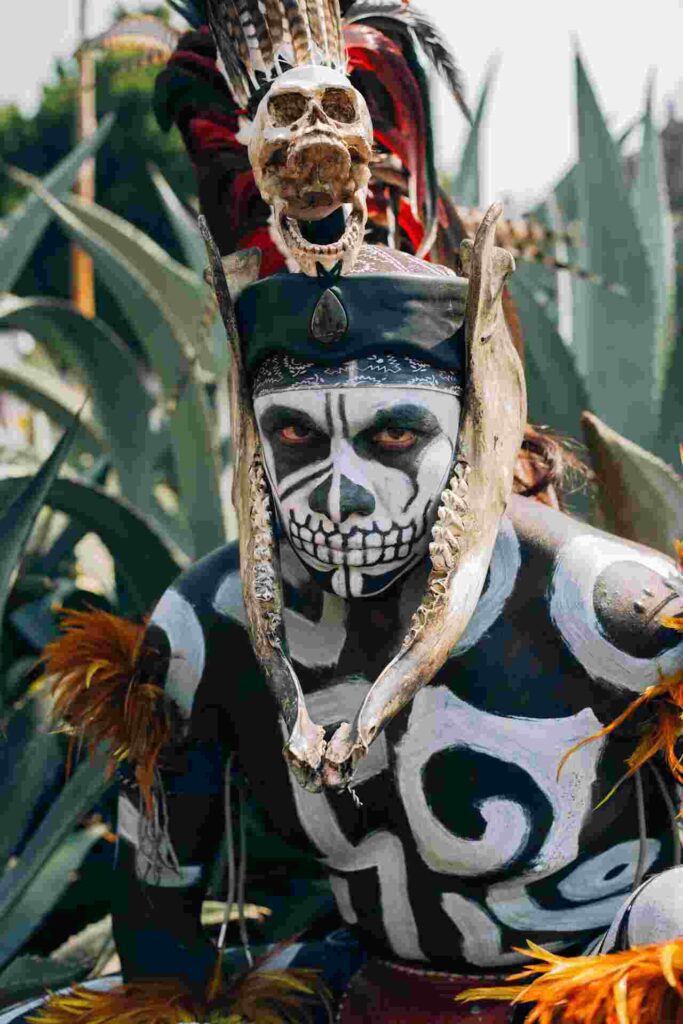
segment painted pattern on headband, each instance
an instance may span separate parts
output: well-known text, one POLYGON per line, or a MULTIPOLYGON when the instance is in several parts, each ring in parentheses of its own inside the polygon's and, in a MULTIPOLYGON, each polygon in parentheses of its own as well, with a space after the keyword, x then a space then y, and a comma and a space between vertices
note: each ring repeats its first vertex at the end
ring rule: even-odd
POLYGON ((390 387, 407 387, 448 392, 459 397, 462 393, 462 377, 454 371, 438 368, 414 357, 390 353, 375 354, 333 366, 324 366, 311 362, 302 361, 281 353, 277 353, 264 360, 255 372, 252 392, 254 399, 285 390, 301 390, 309 388, 390 387))

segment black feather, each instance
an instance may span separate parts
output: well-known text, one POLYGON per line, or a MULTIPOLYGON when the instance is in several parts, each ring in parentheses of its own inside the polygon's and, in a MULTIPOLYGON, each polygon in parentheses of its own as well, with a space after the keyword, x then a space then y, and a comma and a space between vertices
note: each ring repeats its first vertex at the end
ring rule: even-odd
POLYGON ((207 23, 208 17, 206 6, 206 0, 167 0, 170 7, 184 18, 191 25, 196 29, 207 23))
POLYGON ((230 86, 237 103, 246 107, 255 88, 249 77, 247 69, 250 63, 248 47, 234 3, 230 0, 208 0, 208 20, 211 31, 223 61, 230 86))
POLYGON ((389 35, 398 35, 401 40, 419 48, 446 84, 467 118, 471 121, 471 114, 465 98, 462 76, 453 54, 441 32, 431 19, 419 9, 400 0, 355 0, 342 6, 344 24, 368 21, 389 35))

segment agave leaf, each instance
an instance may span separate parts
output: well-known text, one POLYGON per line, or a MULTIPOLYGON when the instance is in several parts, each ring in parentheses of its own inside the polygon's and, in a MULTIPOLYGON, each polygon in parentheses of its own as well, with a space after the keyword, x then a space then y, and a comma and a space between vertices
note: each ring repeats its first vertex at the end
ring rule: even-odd
POLYGON ((658 131, 652 116, 652 83, 647 92, 645 112, 642 120, 643 134, 638 166, 638 173, 631 192, 632 202, 650 270, 653 286, 656 335, 654 341, 655 376, 658 394, 662 390, 666 365, 668 361, 673 333, 669 329, 669 296, 674 279, 673 240, 671 217, 662 163, 661 144, 658 131))
POLYGON ((177 320, 166 312, 166 294, 159 293, 124 255, 89 226, 69 208, 47 192, 38 180, 22 172, 18 177, 33 187, 57 218, 67 233, 92 256, 97 269, 139 338, 163 386, 166 398, 175 410, 170 422, 172 444, 179 478, 189 487, 190 495, 201 495, 199 502, 183 494, 181 504, 190 528, 194 545, 193 556, 198 557, 220 545, 225 537, 220 498, 218 463, 206 401, 195 401, 199 388, 196 381, 196 368, 189 358, 193 352, 191 340, 177 320), (187 419, 192 421, 193 435, 186 436, 187 419), (191 417, 187 415, 187 405, 195 402, 191 417))
POLYGON ((583 419, 584 434, 599 487, 599 502, 606 529, 624 537, 654 547, 671 556, 674 551, 674 542, 683 536, 683 478, 661 459, 614 431, 594 415, 585 412, 583 419))
MULTIPOLYGON (((59 427, 67 430, 83 404, 74 394, 57 376, 26 365, 18 364, 10 367, 0 365, 0 387, 4 390, 12 393, 34 407, 42 411, 59 427)), ((74 449, 80 449, 96 456, 100 455, 105 444, 101 430, 85 410, 74 442, 74 449)))
MULTIPOLYGON (((35 907, 42 912, 38 915, 30 915, 31 895, 41 904, 44 899, 43 893, 52 872, 54 890, 59 884, 64 861, 59 858, 60 849, 73 833, 73 829, 88 813, 110 784, 106 774, 106 756, 100 751, 94 758, 81 763, 61 791, 27 844, 15 867, 6 871, 0 880, 0 967, 4 966, 19 950, 26 936, 24 920, 30 925, 28 935, 43 917, 42 906, 35 907), (10 922, 16 929, 12 938, 9 931, 10 922), (37 890, 31 889, 35 881, 38 885, 37 890)), ((67 859, 72 858, 69 873, 77 867, 85 854, 103 831, 101 826, 97 834, 89 833, 89 843, 82 834, 75 843, 68 844, 65 849, 67 859)))
MULTIPOLYGON (((21 889, 14 892, 12 902, 5 901, 0 908, 0 968, 7 965, 56 904, 72 882, 73 876, 94 844, 100 839, 106 830, 106 825, 94 824, 61 837, 60 841, 39 866, 35 853, 32 861, 24 853, 18 867, 6 872, 0 887, 6 887, 19 872, 23 872, 21 889)), ((75 823, 71 816, 69 832, 75 823)), ((64 793, 70 788, 68 783, 64 793)))
MULTIPOLYGON (((41 502, 68 515, 99 537, 110 552, 133 605, 132 612, 141 615, 146 614, 165 588, 169 586, 186 562, 181 552, 174 549, 151 522, 122 498, 111 496, 97 487, 66 479, 54 480, 52 487, 41 493, 41 502)), ((0 508, 11 501, 26 483, 25 477, 0 480, 0 508)))
POLYGON ((578 279, 574 280, 574 340, 582 348, 591 406, 617 430, 627 433, 638 443, 652 445, 656 433, 658 404, 655 357, 657 324, 655 297, 651 271, 645 248, 624 181, 621 158, 600 111, 581 59, 577 56, 576 65, 579 139, 579 158, 575 172, 578 210, 585 247, 581 264, 605 280, 623 285, 623 294, 578 279))
POLYGON ((587 404, 585 387, 577 370, 573 356, 561 337, 552 321, 520 274, 512 277, 509 283, 511 293, 517 305, 524 330, 525 348, 525 367, 529 408, 528 416, 531 422, 549 426, 554 430, 572 437, 578 436, 581 423, 581 415, 587 404))
POLYGON ((471 207, 478 207, 480 203, 480 146, 482 126, 487 109, 488 99, 500 62, 499 58, 494 58, 489 64, 480 92, 476 108, 462 153, 451 191, 454 199, 460 205, 471 207))
POLYGON ((92 398, 96 417, 102 427, 125 496, 142 511, 153 512, 156 508, 150 499, 154 467, 159 451, 169 443, 167 430, 152 434, 149 427, 153 403, 142 382, 142 368, 130 350, 102 320, 85 318, 72 304, 59 299, 39 298, 19 298, 11 295, 0 306, 0 326, 26 330, 43 343, 53 357, 67 362, 80 372, 92 398))
MULTIPOLYGON (((0 227, 0 292, 10 291, 23 270, 38 240, 50 221, 51 214, 33 192, 8 216, 0 227)), ((42 180, 44 187, 60 198, 71 189, 82 163, 97 151, 107 137, 115 119, 113 114, 109 114, 102 119, 96 132, 77 146, 51 171, 42 180)))
POLYGON ((90 969, 84 965, 56 962, 49 958, 32 955, 22 955, 11 961, 5 969, 0 972, 0 1007, 5 1006, 43 994, 48 990, 53 991, 76 984, 86 979, 90 969))
POLYGON ((37 694, 11 715, 5 726, 0 757, 0 818, 2 825, 0 832, 0 875, 12 853, 18 849, 32 818, 41 795, 54 783, 63 766, 63 749, 59 739, 50 728, 48 705, 42 694, 37 694), (16 799, 19 792, 22 799, 16 799))
POLYGON ((184 339, 185 350, 188 355, 192 352, 201 324, 205 302, 205 292, 202 279, 176 261, 160 246, 142 231, 114 213, 94 203, 88 203, 75 196, 70 196, 65 202, 66 207, 77 217, 78 221, 127 262, 147 284, 150 290, 161 298, 166 317, 174 323, 177 334, 184 339))
POLYGON ((75 418, 71 425, 46 461, 35 476, 29 479, 0 481, 0 487, 11 484, 11 499, 4 503, 8 506, 0 515, 0 622, 2 622, 13 575, 19 562, 36 517, 68 453, 80 424, 79 418, 75 418))
MULTIPOLYGON (((206 251, 197 227, 196 218, 187 210, 158 169, 150 164, 149 172, 158 191, 184 255, 187 263, 194 271, 199 281, 204 281, 204 273, 207 266, 206 251)), ((206 332, 206 343, 198 345, 198 351, 206 367, 218 378, 227 374, 229 365, 229 351, 225 338, 224 328, 215 308, 212 289, 205 285, 203 305, 205 321, 208 310, 215 310, 210 329, 207 333, 207 326, 203 321, 199 334, 203 341, 206 332), (208 341, 210 348, 206 351, 208 341)))
MULTIPOLYGON (((675 332, 674 347, 669 357, 663 393, 659 433, 659 450, 667 460, 676 461, 680 443, 683 442, 683 276, 679 272, 675 297, 675 332)), ((683 265, 683 236, 677 240, 676 253, 676 263, 679 267, 683 265)))
POLYGON ((153 182, 157 190, 182 250, 187 263, 201 282, 207 264, 206 251, 195 220, 185 207, 159 169, 153 165, 149 165, 148 169, 153 182))

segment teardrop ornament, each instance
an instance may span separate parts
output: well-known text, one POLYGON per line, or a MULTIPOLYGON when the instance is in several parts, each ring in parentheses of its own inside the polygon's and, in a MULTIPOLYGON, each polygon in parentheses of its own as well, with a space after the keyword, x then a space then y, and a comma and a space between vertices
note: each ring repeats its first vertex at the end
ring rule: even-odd
POLYGON ((310 323, 310 333, 314 339, 325 344, 330 344, 339 341, 347 332, 349 324, 346 310, 338 297, 331 289, 327 289, 320 298, 313 312, 310 323))

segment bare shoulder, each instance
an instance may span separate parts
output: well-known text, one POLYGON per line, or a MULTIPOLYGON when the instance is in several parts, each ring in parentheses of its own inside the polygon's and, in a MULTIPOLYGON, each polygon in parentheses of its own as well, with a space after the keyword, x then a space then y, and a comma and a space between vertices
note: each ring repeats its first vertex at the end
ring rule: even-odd
POLYGON ((660 672, 668 673, 683 666, 683 645, 680 634, 664 625, 664 618, 683 613, 683 576, 672 558, 658 551, 613 536, 531 500, 515 497, 510 504, 509 512, 522 552, 522 576, 534 566, 542 568, 551 617, 564 642, 591 676, 637 692, 657 680, 660 672))

